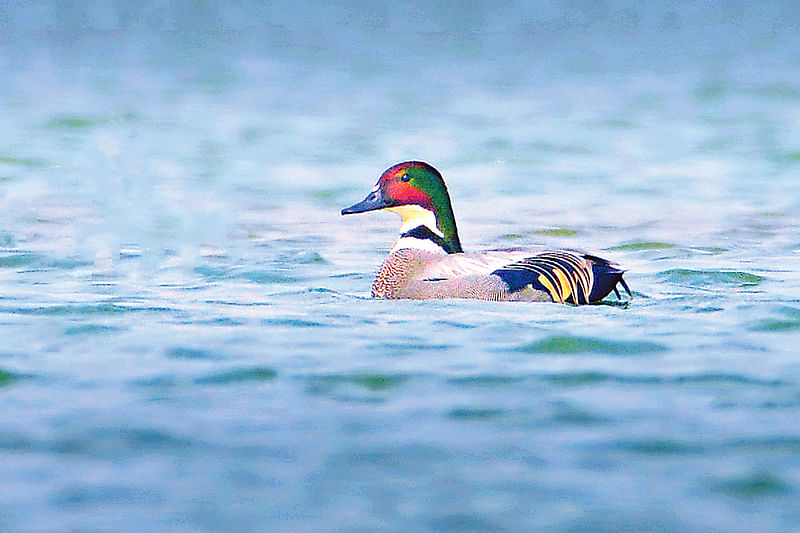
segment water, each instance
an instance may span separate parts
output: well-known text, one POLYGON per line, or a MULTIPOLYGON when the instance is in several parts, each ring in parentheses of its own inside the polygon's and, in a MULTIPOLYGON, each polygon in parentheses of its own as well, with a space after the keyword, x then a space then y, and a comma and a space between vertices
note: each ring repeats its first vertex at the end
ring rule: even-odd
POLYGON ((800 528, 800 356, 800 126, 800 14, 790 1, 760 6, 709 2, 699 6, 569 3, 443 5, 351 3, 300 10, 286 5, 149 3, 7 3, 0 7, 0 435, 0 529, 16 531, 375 531, 787 531, 800 528), (569 306, 462 301, 388 302, 368 299, 370 280, 394 239, 399 220, 381 213, 341 218, 338 210, 362 198, 387 166, 412 157, 432 162, 448 179, 464 248, 540 245, 584 248, 622 263, 636 295, 629 305, 569 306))

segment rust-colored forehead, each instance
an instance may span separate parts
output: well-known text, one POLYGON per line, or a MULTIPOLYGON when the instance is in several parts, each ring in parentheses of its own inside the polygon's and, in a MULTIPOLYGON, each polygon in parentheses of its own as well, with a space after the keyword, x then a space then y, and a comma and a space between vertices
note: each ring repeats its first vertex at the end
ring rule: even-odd
POLYGON ((386 170, 381 176, 379 182, 381 184, 385 184, 392 180, 398 179, 405 175, 409 168, 416 166, 414 163, 409 162, 405 162, 393 166, 386 170))

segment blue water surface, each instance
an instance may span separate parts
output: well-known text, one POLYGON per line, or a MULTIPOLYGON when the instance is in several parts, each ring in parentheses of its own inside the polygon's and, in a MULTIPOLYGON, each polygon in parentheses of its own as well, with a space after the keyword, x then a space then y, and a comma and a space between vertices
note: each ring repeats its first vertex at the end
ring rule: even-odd
POLYGON ((0 458, 0 530, 13 531, 800 531, 800 32, 800 12, 794 2, 746 3, 445 2, 231 3, 146 1, 142 2, 6 2, 0 5, 0 458), (449 184, 464 249, 542 245, 583 249, 621 263, 635 295, 628 305, 577 306, 469 301, 389 302, 369 299, 371 279, 395 239, 399 220, 384 212, 341 218, 340 209, 363 198, 386 167, 406 159, 425 159, 441 170, 449 184))

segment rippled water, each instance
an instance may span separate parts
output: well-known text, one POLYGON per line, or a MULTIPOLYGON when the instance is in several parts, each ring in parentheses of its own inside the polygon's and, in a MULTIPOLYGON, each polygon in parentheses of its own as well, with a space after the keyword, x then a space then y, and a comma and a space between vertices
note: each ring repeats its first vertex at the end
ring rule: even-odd
POLYGON ((787 2, 761 7, 696 7, 680 13, 665 4, 596 9, 580 4, 509 5, 501 15, 488 3, 469 9, 348 3, 291 15, 281 4, 165 8, 160 2, 66 10, 46 3, 0 7, 0 66, 0 320, 0 530, 515 531, 787 531, 800 526, 797 494, 800 489, 800 62, 796 8, 787 2), (396 235, 398 219, 382 213, 341 218, 338 210, 362 198, 387 166, 409 158, 431 161, 448 179, 464 248, 548 245, 583 249, 621 262, 636 296, 628 305, 569 306, 465 301, 389 302, 368 299, 370 281, 396 235))

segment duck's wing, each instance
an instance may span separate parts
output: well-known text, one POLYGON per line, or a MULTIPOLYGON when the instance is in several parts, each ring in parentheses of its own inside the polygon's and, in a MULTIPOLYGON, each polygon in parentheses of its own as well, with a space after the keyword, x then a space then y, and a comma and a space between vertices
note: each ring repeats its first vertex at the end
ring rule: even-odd
POLYGON ((530 286, 534 289, 547 291, 555 302, 568 303, 579 305, 600 301, 613 291, 620 297, 616 287, 619 283, 630 296, 631 292, 621 275, 625 272, 612 262, 596 256, 568 250, 559 250, 540 253, 504 266, 492 272, 503 280, 512 292, 518 291, 530 286))

